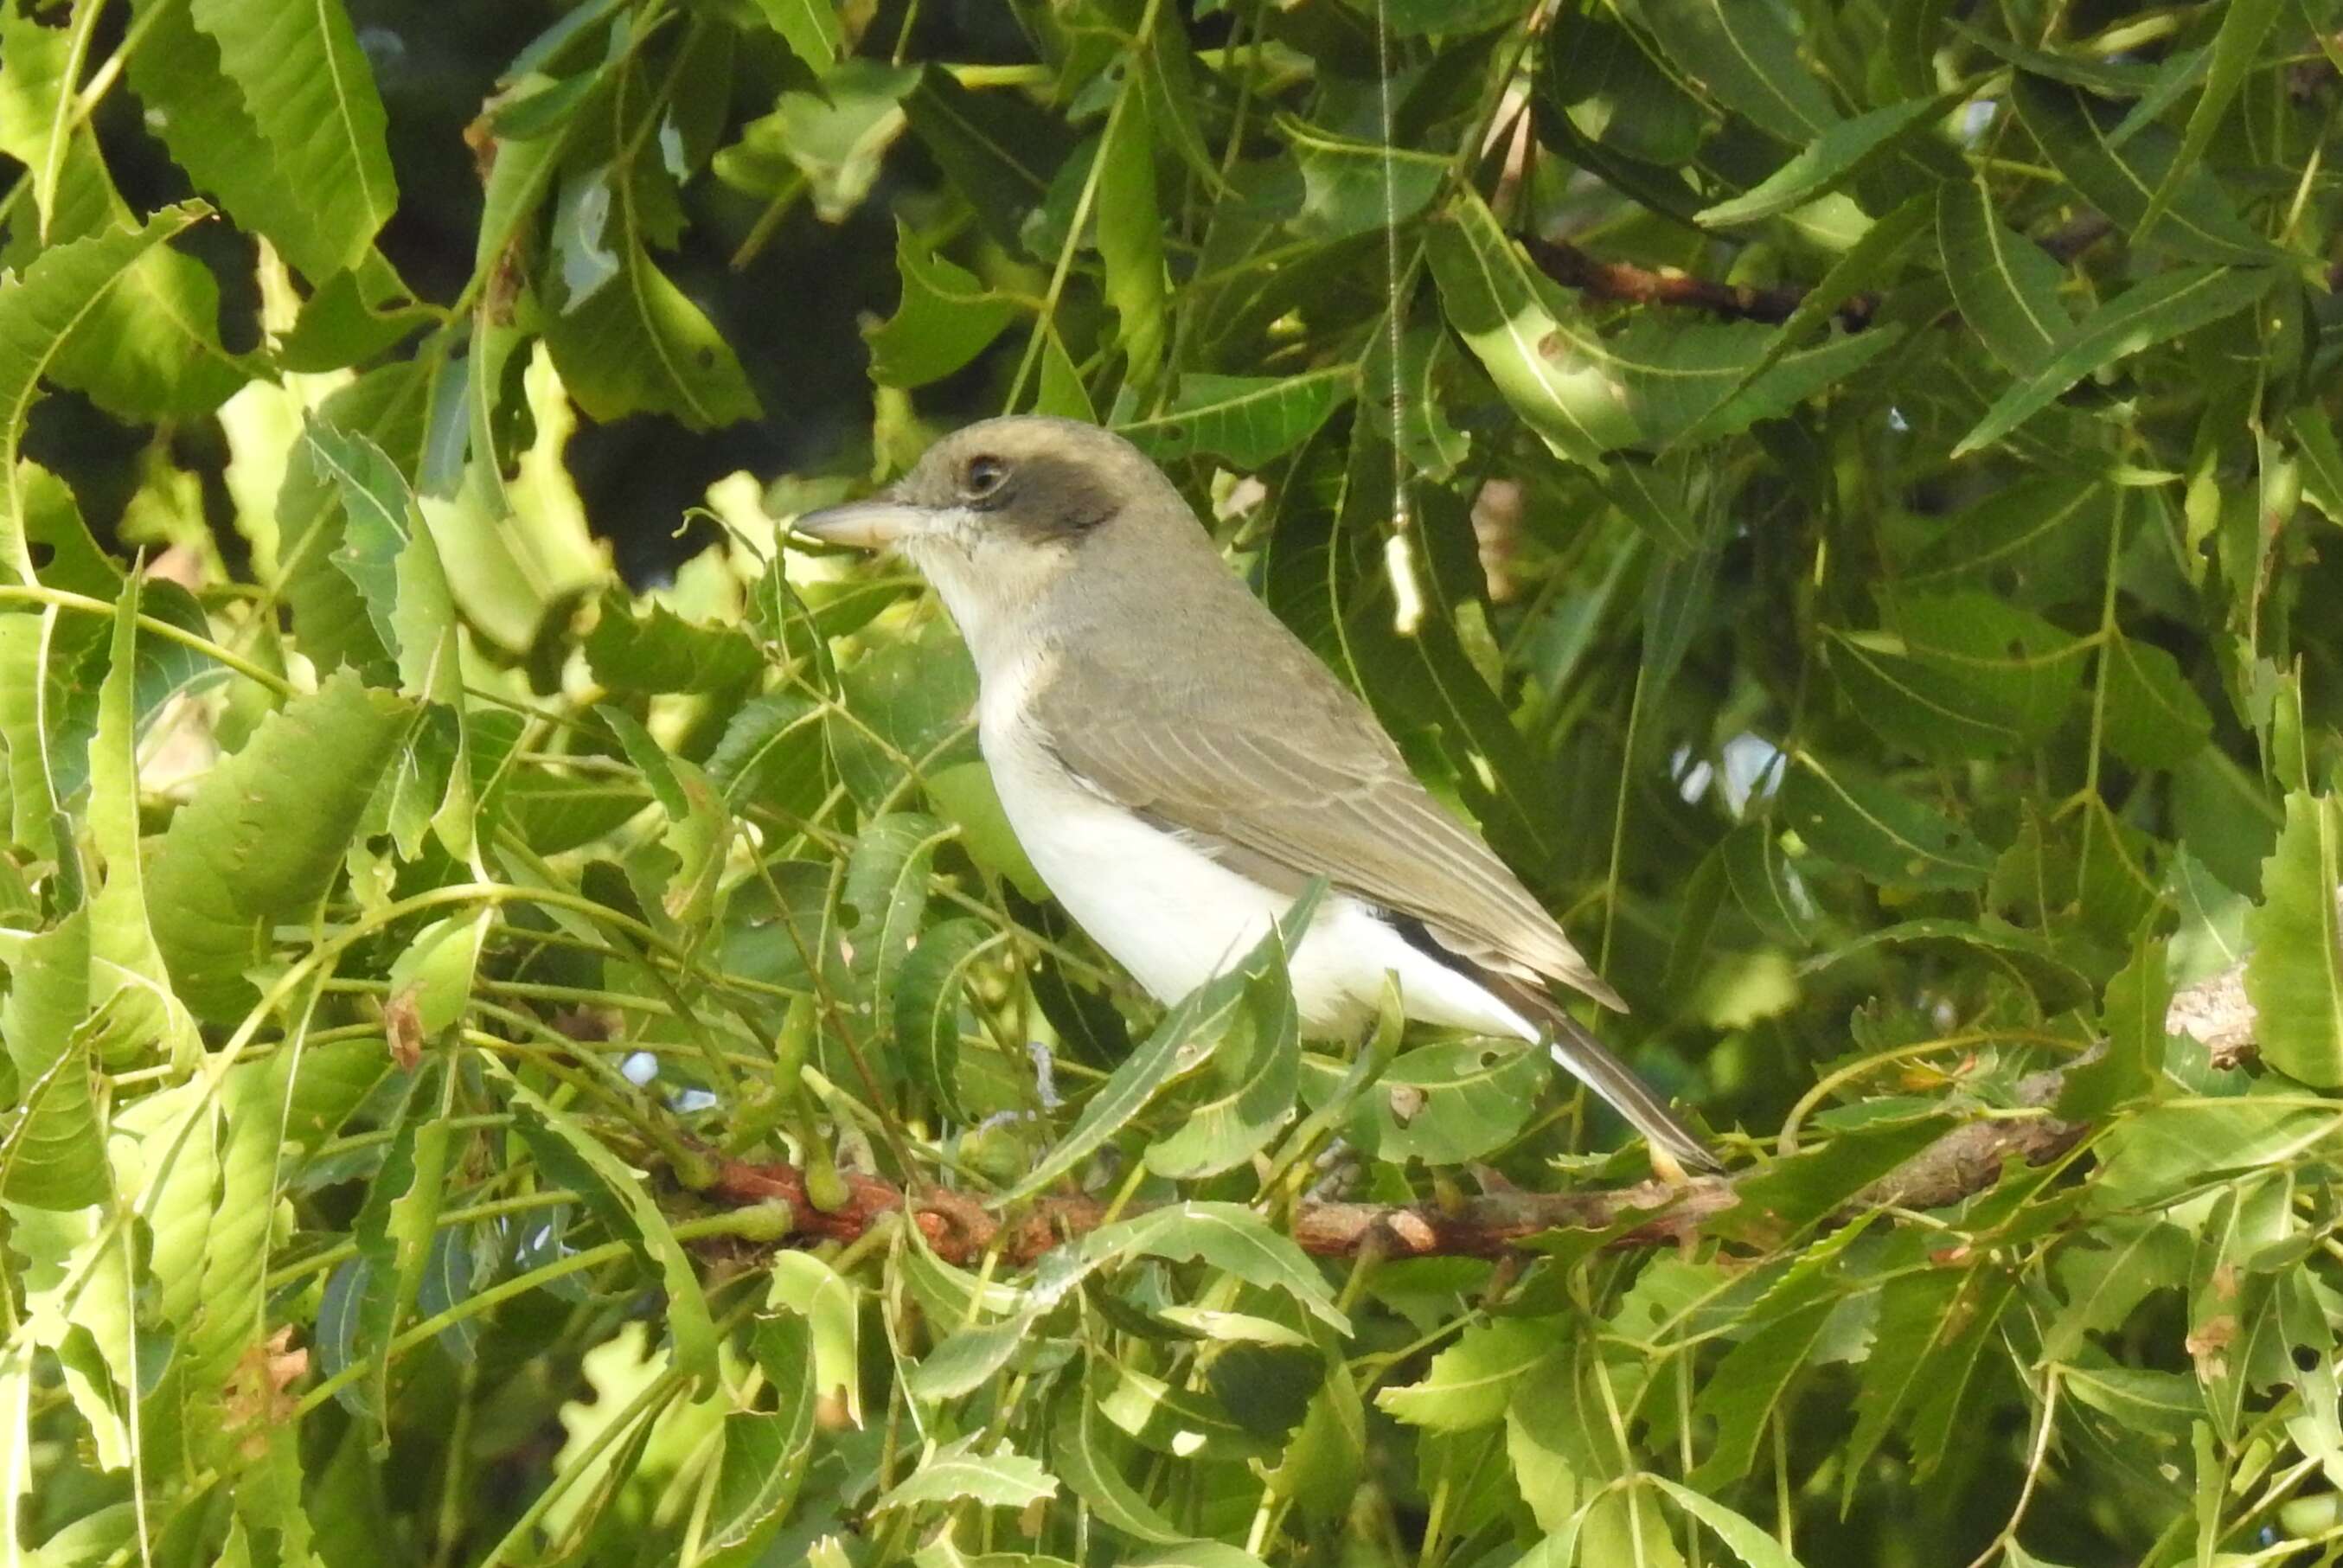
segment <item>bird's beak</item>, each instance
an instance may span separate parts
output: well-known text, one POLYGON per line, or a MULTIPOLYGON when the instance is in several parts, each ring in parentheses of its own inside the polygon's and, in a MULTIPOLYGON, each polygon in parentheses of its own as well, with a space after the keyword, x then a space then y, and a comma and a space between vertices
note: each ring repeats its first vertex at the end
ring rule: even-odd
POLYGON ((930 529, 935 517, 930 509, 882 496, 820 509, 796 519, 794 531, 822 542, 870 549, 883 548, 930 529))

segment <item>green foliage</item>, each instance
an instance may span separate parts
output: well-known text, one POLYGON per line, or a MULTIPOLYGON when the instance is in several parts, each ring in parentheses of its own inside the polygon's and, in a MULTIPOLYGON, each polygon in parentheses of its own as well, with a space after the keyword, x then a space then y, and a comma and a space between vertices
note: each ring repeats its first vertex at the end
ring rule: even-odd
POLYGON ((1510 1564, 2327 1562, 2343 1535, 2336 1151, 2343 1099, 2343 445, 2337 440, 2343 6, 1746 0, 1015 0, 991 6, 789 0, 0 0, 0 1530, 37 1563, 1510 1564), (1427 783, 1473 818, 1634 1006, 1604 1038, 1722 1135, 1740 1200, 1655 1249, 1633 1208, 1495 1248, 1453 1244, 1460 1215, 1640 1180, 1615 1125, 1520 1041, 1303 1035, 1284 963, 1311 905, 1192 997, 1155 1008, 1052 907, 1005 823, 972 735, 973 668, 908 569, 794 547, 786 519, 899 476, 940 429, 1002 409, 1101 419, 1160 461, 1272 608, 1369 701, 1427 783), (2043 1165, 1971 1155, 1924 1211, 1880 1196, 1915 1156, 2059 1117, 2089 1124, 2043 1165), (1390 1205, 1368 1256, 1322 1256, 1351 1206, 1390 1205))

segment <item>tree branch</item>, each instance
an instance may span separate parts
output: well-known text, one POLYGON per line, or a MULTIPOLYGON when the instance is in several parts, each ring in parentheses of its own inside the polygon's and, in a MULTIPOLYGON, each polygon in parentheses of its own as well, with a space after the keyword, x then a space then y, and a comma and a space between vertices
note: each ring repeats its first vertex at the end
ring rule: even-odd
MULTIPOLYGON (((1346 1259, 1371 1249, 1378 1257, 1503 1256, 1551 1230, 1615 1231, 1609 1246, 1643 1247, 1679 1243, 1740 1201, 1737 1186, 1760 1170, 1696 1178, 1675 1186, 1654 1180, 1623 1188, 1564 1193, 1503 1191, 1403 1205, 1305 1201, 1292 1211, 1290 1233, 1306 1253, 1346 1259)), ((1980 1120, 1950 1131, 1857 1194, 1840 1219, 1884 1208, 1927 1209, 1946 1206, 1989 1187, 2010 1160, 2038 1165, 2068 1151, 2088 1129, 2046 1114, 1980 1120)), ((994 1251, 1005 1267, 1026 1267, 1066 1240, 1104 1223, 1106 1206, 1091 1196, 1048 1196, 1009 1214, 997 1213, 966 1192, 930 1186, 909 1202, 910 1217, 939 1257, 968 1264, 994 1251)), ((723 1160, 707 1197, 729 1204, 779 1203, 790 1209, 791 1242, 855 1241, 884 1217, 907 1208, 905 1190, 871 1175, 847 1173, 847 1201, 828 1211, 811 1202, 801 1171, 793 1166, 723 1160)), ((2217 1066, 2232 1067, 2252 1051, 2255 1014, 2242 987, 2243 965, 2177 993, 2167 1012, 2167 1028, 2204 1042, 2217 1066)), ((2017 1088, 2020 1104, 2039 1110, 2056 1104, 2069 1068, 2030 1074, 2017 1088)))

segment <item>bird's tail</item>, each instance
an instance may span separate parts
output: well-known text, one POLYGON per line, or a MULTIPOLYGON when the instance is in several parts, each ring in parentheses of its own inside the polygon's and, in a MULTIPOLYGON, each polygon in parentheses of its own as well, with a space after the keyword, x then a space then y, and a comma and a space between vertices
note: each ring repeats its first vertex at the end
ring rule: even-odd
POLYGON ((1702 1139, 1675 1116, 1663 1100, 1592 1033, 1557 1009, 1553 1016, 1554 1040, 1550 1048, 1554 1059, 1614 1108, 1649 1141, 1656 1156, 1664 1154, 1690 1172, 1715 1172, 1723 1167, 1702 1139))

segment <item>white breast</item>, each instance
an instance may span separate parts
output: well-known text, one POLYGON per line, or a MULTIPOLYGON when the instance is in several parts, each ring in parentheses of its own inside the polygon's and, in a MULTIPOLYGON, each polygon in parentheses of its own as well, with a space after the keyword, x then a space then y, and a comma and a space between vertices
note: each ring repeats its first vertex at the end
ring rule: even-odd
MULTIPOLYGON (((1082 929, 1159 1000, 1172 1002, 1243 958, 1289 906, 1290 900, 1224 867, 1180 835, 1161 829, 1072 778, 1011 716, 1021 711, 1033 665, 1024 659, 987 678, 980 714, 980 738, 1005 813, 1040 876, 1082 929)), ((1290 964, 1296 1001, 1306 1031, 1320 1037, 1348 1036, 1372 1020, 1386 970, 1396 972, 1410 1018, 1535 1040, 1536 1028, 1472 980, 1417 950, 1361 901, 1337 893, 1322 903, 1290 964)))

